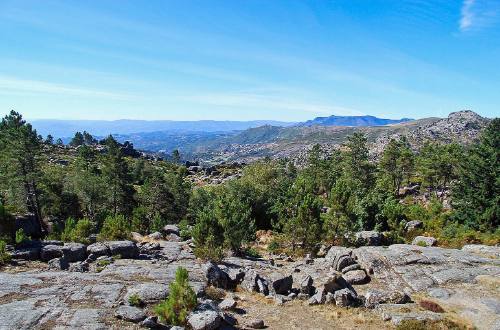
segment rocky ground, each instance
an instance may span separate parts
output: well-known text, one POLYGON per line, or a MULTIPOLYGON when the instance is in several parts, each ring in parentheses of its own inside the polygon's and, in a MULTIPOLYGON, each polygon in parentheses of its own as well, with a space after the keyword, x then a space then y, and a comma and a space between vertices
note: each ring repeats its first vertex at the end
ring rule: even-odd
MULTIPOLYGON (((17 260, 0 271, 0 329, 110 329, 169 328, 155 321, 151 307, 166 297, 178 266, 188 269, 191 284, 199 296, 199 305, 189 318, 189 326, 195 329, 240 328, 304 329, 370 329, 393 328, 404 325, 406 320, 418 320, 424 322, 440 322, 451 319, 455 324, 483 329, 500 329, 500 247, 469 245, 460 250, 414 245, 368 246, 352 249, 333 247, 321 258, 308 258, 294 260, 286 256, 275 256, 270 259, 249 259, 230 257, 218 265, 198 261, 192 253, 190 242, 166 241, 160 233, 148 238, 134 237, 143 243, 121 242, 96 243, 87 247, 50 241, 12 252, 17 260), (129 306, 131 295, 143 302, 141 307, 129 306)), ((168 239, 175 240, 175 234, 169 232, 168 239)))

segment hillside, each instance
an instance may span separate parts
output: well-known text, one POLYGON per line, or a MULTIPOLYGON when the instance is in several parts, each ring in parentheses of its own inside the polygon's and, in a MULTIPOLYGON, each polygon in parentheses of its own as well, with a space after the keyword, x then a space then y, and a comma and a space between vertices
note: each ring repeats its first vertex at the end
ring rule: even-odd
POLYGON ((476 140, 480 132, 490 120, 470 111, 453 112, 446 118, 427 118, 386 126, 359 127, 319 126, 304 126, 280 127, 266 126, 250 129, 234 135, 218 138, 192 148, 190 144, 183 145, 180 149, 185 155, 207 163, 215 163, 223 161, 229 161, 250 162, 256 159, 268 156, 275 158, 294 158, 301 159, 314 144, 321 144, 326 151, 336 149, 345 141, 346 137, 356 132, 362 132, 367 136, 372 156, 376 157, 390 140, 403 135, 407 137, 413 149, 417 150, 428 140, 446 143, 455 142, 462 144, 468 144, 476 140))

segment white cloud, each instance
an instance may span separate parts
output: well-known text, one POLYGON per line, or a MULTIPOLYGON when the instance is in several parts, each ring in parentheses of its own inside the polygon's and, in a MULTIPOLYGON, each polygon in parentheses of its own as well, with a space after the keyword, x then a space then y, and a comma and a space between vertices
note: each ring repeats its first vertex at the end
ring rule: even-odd
POLYGON ((459 22, 459 27, 460 31, 464 32, 483 29, 492 25, 498 21, 500 10, 500 2, 497 0, 463 0, 461 10, 461 14, 459 22))
POLYGON ((127 100, 131 98, 129 95, 99 90, 81 88, 43 81, 33 80, 28 80, 4 76, 0 76, 0 89, 4 94, 7 93, 19 94, 26 93, 47 94, 66 95, 105 98, 117 100, 127 100))
POLYGON ((464 0, 462 5, 461 12, 461 16, 459 24, 460 28, 461 31, 465 31, 471 28, 472 26, 474 17, 473 8, 475 1, 476 0, 464 0))

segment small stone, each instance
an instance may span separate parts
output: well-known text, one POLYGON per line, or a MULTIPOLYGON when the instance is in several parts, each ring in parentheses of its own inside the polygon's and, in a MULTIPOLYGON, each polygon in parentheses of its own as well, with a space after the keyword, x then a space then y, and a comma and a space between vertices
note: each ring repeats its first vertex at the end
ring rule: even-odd
POLYGON ((417 238, 416 236, 412 242, 412 245, 416 245, 429 247, 434 246, 437 244, 437 240, 433 237, 417 236, 417 238))
POLYGON ((418 220, 414 220, 406 223, 405 227, 405 231, 408 232, 412 231, 416 229, 422 228, 423 226, 423 222, 418 220))
POLYGON ((224 299, 220 304, 219 302, 219 308, 221 308, 223 310, 229 310, 233 309, 237 306, 237 302, 234 299, 230 298, 226 298, 228 299, 224 299))
POLYGON ((261 319, 252 319, 254 320, 250 320, 246 322, 247 327, 254 329, 261 329, 265 328, 265 324, 263 320, 261 319))
POLYGON ((69 271, 74 272, 88 272, 89 270, 89 264, 86 262, 85 261, 81 262, 71 263, 69 266, 69 271))
POLYGON ((158 327, 157 318, 158 317, 152 316, 148 317, 147 317, 139 324, 143 327, 151 329, 154 329, 158 327))

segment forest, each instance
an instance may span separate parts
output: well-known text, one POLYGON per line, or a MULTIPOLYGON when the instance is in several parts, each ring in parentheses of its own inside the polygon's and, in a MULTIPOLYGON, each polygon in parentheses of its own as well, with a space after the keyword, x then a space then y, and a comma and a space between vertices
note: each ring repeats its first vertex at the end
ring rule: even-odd
POLYGON ((283 251, 293 254, 316 253, 322 244, 356 246, 355 232, 366 230, 375 230, 383 233, 386 244, 409 242, 417 235, 425 234, 437 238, 440 246, 459 247, 466 243, 500 244, 500 119, 494 118, 483 132, 480 140, 468 147, 453 143, 439 144, 428 141, 418 151, 412 150, 404 137, 390 141, 378 159, 371 159, 366 137, 358 132, 349 136, 346 143, 327 158, 318 144, 309 151, 307 164, 296 165, 294 160, 265 158, 245 166, 240 177, 218 185, 194 185, 187 179, 189 174, 177 152, 169 161, 144 158, 130 143, 120 144, 111 135, 99 142, 87 132, 78 132, 68 147, 48 136, 43 139, 18 112, 13 111, 2 119, 0 128, 0 247, 34 238, 15 228, 15 216, 29 214, 40 224, 44 238, 89 243, 92 239, 103 240, 129 239, 132 232, 147 234, 161 230, 166 224, 178 224, 182 236, 193 238, 196 256, 204 259, 219 260, 227 253, 244 254, 258 253, 251 245, 261 230, 272 231, 272 241, 267 245, 268 252, 277 253, 283 251), (70 149, 76 151, 68 163, 54 162, 55 155, 67 154, 70 149), (415 220, 422 221, 422 227, 409 232, 406 225, 415 220))

